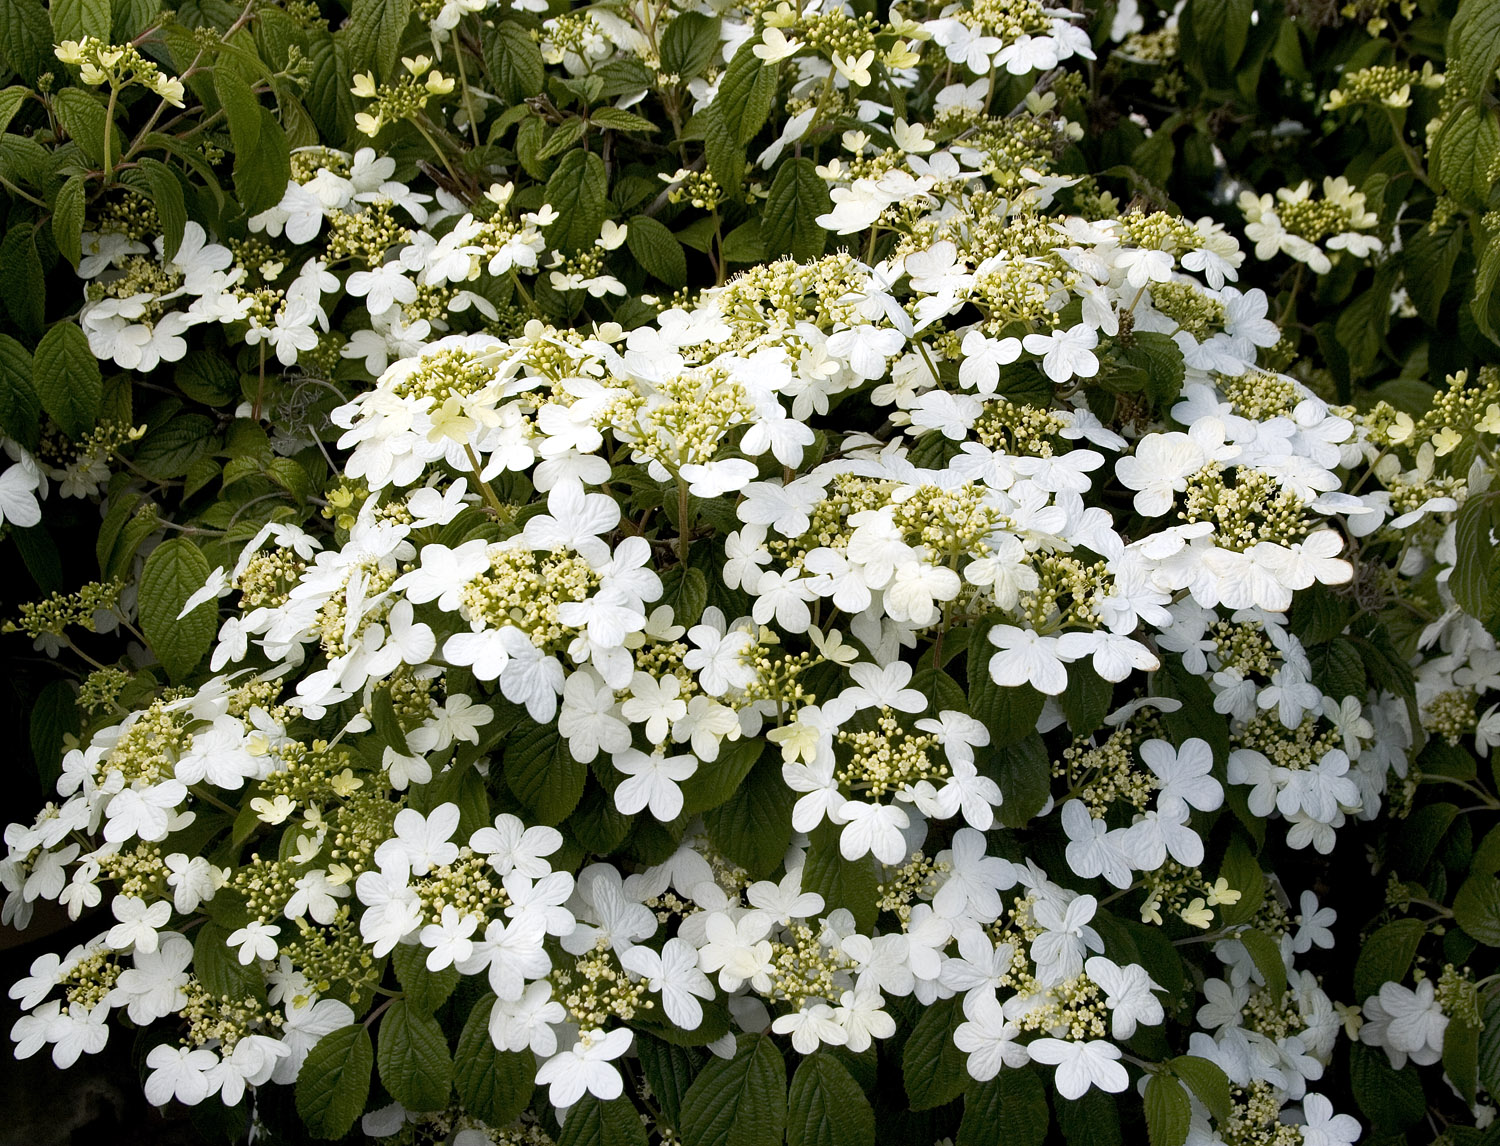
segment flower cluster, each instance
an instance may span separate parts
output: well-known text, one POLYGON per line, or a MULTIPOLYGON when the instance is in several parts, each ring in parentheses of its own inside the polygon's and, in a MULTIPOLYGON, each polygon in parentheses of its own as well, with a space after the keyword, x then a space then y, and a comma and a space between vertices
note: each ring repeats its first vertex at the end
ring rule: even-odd
MULTIPOLYGON (((835 239, 803 257, 731 259, 720 212, 746 196, 715 156, 644 176, 578 228, 579 204, 519 176, 552 157, 522 146, 468 194, 456 170, 429 195, 378 150, 298 149, 281 199, 222 236, 191 220, 171 244, 152 208, 116 206, 82 233, 80 329, 95 356, 130 371, 182 362, 208 329, 252 363, 234 422, 257 423, 276 375, 327 386, 327 436, 273 440, 277 455, 338 451, 321 518, 224 521, 219 566, 158 625, 214 617, 208 672, 124 706, 106 665, 88 683, 103 712, 65 756, 55 801, 5 832, 3 921, 23 927, 41 898, 98 932, 15 983, 17 1052, 68 1064, 105 1046, 115 1023, 151 1028, 147 1098, 234 1105, 256 1087, 315 1084, 379 1039, 381 1080, 398 1104, 367 1115, 366 1134, 396 1138, 409 1121, 457 1142, 535 1141, 582 1104, 619 1100, 645 1047, 676 1042, 737 1063, 750 1043, 872 1055, 918 1028, 976 1084, 1045 1066, 1063 1100, 1167 1081, 1184 1054, 1234 1087, 1220 1104, 1181 1068, 1194 1142, 1352 1143, 1354 1121, 1316 1092, 1344 1026, 1315 964, 1335 920, 1311 890, 1262 872, 1249 843, 1327 854, 1406 791, 1423 734, 1500 740, 1480 700, 1500 684, 1494 635, 1455 604, 1455 515, 1489 484, 1485 458, 1500 427, 1500 374, 1455 375, 1428 415, 1337 402, 1288 356, 1265 290, 1240 282, 1246 252, 1221 223, 1120 202, 1064 157, 1084 135, 1083 85, 1063 75, 996 115, 995 87, 1094 53, 1074 14, 1027 0, 988 1, 873 19, 832 4, 645 18, 639 6, 594 8, 538 21, 531 47, 564 74, 516 118, 603 84, 630 105, 641 74, 676 93, 670 109, 721 126, 723 87, 747 57, 786 99, 780 136, 741 165, 751 198, 809 179, 805 219, 835 239), (658 235, 657 206, 710 213, 717 283, 634 298, 630 264, 658 235), (450 1070, 450 1038, 546 1093, 545 1109, 500 1118, 450 1070), (703 21, 713 50, 690 83, 666 78, 668 37, 703 21), (1379 607, 1399 597, 1430 623, 1392 634, 1379 607)), ((1240 201, 1258 259, 1285 252, 1317 272, 1383 252, 1364 194, 1335 178, 1240 201)), ((473 95, 427 55, 354 78, 359 133, 426 129, 473 95)), ((1380 987, 1357 1037, 1402 1061, 1435 1061, 1446 1018, 1426 983, 1380 987)), ((145 619, 116 581, 22 610, 22 628, 56 652, 66 628, 145 619)), ((109 480, 82 459, 47 472, 15 445, 0 514, 33 525, 50 479, 94 492, 109 480)), ((418 4, 438 53, 485 4, 418 4)), ((624 106, 594 108, 577 133, 637 131, 624 106)), ((104 457, 134 433, 127 413, 88 447, 104 457)))

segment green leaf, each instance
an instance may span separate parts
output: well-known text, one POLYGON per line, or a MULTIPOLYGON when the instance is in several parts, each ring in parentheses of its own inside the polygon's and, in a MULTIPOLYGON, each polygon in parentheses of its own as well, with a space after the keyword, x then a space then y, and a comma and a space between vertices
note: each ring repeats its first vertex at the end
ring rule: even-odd
POLYGON ((1182 1055, 1169 1060, 1168 1064, 1176 1076, 1182 1080, 1216 1120, 1224 1121, 1232 1115, 1232 1094, 1229 1080, 1223 1069, 1217 1064, 1207 1059, 1191 1055, 1182 1055))
POLYGON ((1478 207, 1487 201, 1490 189, 1489 168, 1500 153, 1500 125, 1491 109, 1471 102, 1462 105, 1448 115, 1431 146, 1430 170, 1437 182, 1453 196, 1467 205, 1478 207))
POLYGON ((704 814, 704 822, 710 841, 726 856, 743 867, 755 879, 765 878, 781 863, 792 835, 791 814, 795 796, 782 780, 779 752, 763 753, 749 775, 730 799, 704 814))
POLYGON ((35 86, 38 76, 45 72, 55 72, 59 66, 53 54, 54 35, 47 13, 41 0, 7 0, 0 4, 0 61, 15 71, 27 86, 35 86))
POLYGON ((514 105, 541 94, 545 81, 545 68, 539 47, 522 24, 514 21, 504 21, 491 28, 484 28, 482 38, 483 58, 497 95, 507 104, 514 105))
POLYGON ((1129 344, 1124 348, 1124 356, 1127 362, 1144 372, 1147 378, 1146 397, 1159 409, 1165 409, 1173 404, 1180 394, 1185 375, 1185 365, 1182 352, 1170 336, 1164 333, 1148 331, 1137 331, 1132 334, 1129 344))
POLYGON ((1423 226, 1406 243, 1403 253, 1404 265, 1403 284, 1420 317, 1431 326, 1437 325, 1442 301, 1449 287, 1456 262, 1463 249, 1465 232, 1461 227, 1442 227, 1435 234, 1423 226))
POLYGON ((821 257, 829 233, 815 220, 832 209, 832 202, 824 182, 816 173, 816 165, 811 159, 799 157, 786 160, 777 169, 761 217, 761 232, 768 258, 790 255, 801 262, 821 257))
POLYGON ((59 190, 53 205, 52 230, 59 252, 76 267, 81 257, 81 238, 85 213, 85 177, 81 174, 70 177, 59 190))
POLYGON ((353 0, 349 20, 339 34, 347 44, 352 72, 374 71, 380 80, 389 80, 395 75, 403 35, 411 14, 411 0, 353 0))
POLYGON ((804 1059, 794 1075, 790 1090, 786 1137, 787 1146, 873 1146, 876 1134, 875 1116, 867 1098, 845 1066, 829 1052, 817 1052, 804 1059))
POLYGON ((1057 1120, 1064 1140, 1072 1146, 1122 1146, 1123 1140, 1117 1103, 1113 1095, 1092 1087, 1077 1100, 1056 1102, 1057 1120))
POLYGON ((1462 0, 1449 27, 1447 50, 1449 66, 1461 75, 1469 91, 1476 96, 1488 90, 1494 83, 1496 67, 1500 60, 1500 8, 1489 0, 1462 0))
POLYGON ((1232 889, 1242 893, 1235 904, 1222 904, 1217 908, 1222 926, 1236 926, 1250 922, 1257 913, 1265 895, 1265 879, 1262 870, 1244 839, 1237 833, 1229 845, 1217 876, 1224 878, 1232 889))
POLYGON ((607 106, 594 109, 589 113, 589 123, 598 129, 622 131, 636 133, 654 133, 661 129, 649 120, 612 106, 607 106))
POLYGON ((1493 876, 1470 876, 1463 884, 1454 900, 1453 909, 1455 920, 1466 933, 1484 945, 1494 947, 1500 946, 1500 880, 1493 876))
POLYGON ((504 756, 504 776, 510 789, 535 815, 539 824, 554 826, 566 819, 581 798, 589 769, 573 757, 564 740, 553 725, 539 726, 508 741, 504 756))
POLYGON ((356 1023, 328 1033, 314 1046, 298 1075, 295 1094, 297 1112, 312 1136, 324 1139, 343 1138, 363 1112, 368 1097, 374 1056, 369 1033, 362 1024, 356 1023))
POLYGON ((252 150, 236 150, 233 171, 234 186, 244 213, 252 216, 275 206, 285 193, 290 177, 290 144, 286 133, 270 109, 259 106, 258 113, 262 125, 252 150))
POLYGON ((681 243, 663 223, 644 214, 629 220, 626 240, 627 246, 633 256, 648 273, 669 287, 677 288, 685 285, 687 278, 686 258, 681 243))
POLYGON ((1475 1104, 1478 1085, 1478 1067, 1480 1027, 1466 1016, 1459 1014, 1450 1017, 1444 1036, 1442 1061, 1444 1073, 1459 1091, 1466 1104, 1471 1106, 1475 1104))
POLYGON ((1419 1121, 1428 1110, 1420 1076, 1412 1065, 1399 1072, 1390 1066, 1384 1051, 1356 1042, 1350 1049, 1350 1081, 1355 1098, 1360 1108, 1379 1130, 1397 1132, 1419 1121))
POLYGON ((40 402, 33 385, 33 358, 23 345, 9 335, 0 333, 0 430, 30 450, 36 449, 39 435, 40 402))
POLYGON ((382 1083, 390 1094, 405 1107, 414 1111, 440 1110, 446 1107, 452 1084, 453 1066, 446 1040, 436 1019, 412 1006, 404 999, 398 999, 381 1018, 377 1054, 377 1064, 382 1083))
POLYGON ((839 843, 841 828, 825 821, 810 834, 806 865, 803 870, 802 891, 821 895, 828 910, 838 907, 847 908, 853 914, 856 928, 866 932, 872 928, 878 914, 879 876, 876 860, 871 854, 852 861, 842 857, 839 843))
POLYGON ((0 133, 5 130, 30 94, 29 90, 25 87, 20 85, 13 85, 0 91, 0 133))
POLYGON ((108 42, 111 31, 111 8, 109 0, 52 0, 49 11, 56 40, 79 40, 87 36, 108 42))
MULTIPOLYGON (((81 150, 96 167, 103 167, 105 162, 106 107, 96 97, 79 88, 64 88, 53 95, 53 106, 68 135, 77 142, 81 150)), ((121 153, 119 134, 115 125, 109 124, 111 157, 117 160, 121 153)))
POLYGON ((733 1059, 714 1059, 705 1067, 683 1097, 680 1130, 684 1146, 781 1146, 787 1120, 787 1085, 784 1059, 768 1033, 740 1035, 733 1059))
POLYGON ((1191 1102, 1184 1087, 1169 1074, 1159 1072, 1151 1074, 1145 1086, 1144 1103, 1150 1146, 1184 1146, 1191 1126, 1191 1102))
POLYGON ((398 944, 391 953, 391 960, 407 1004, 419 1014, 433 1014, 453 992, 461 976, 451 965, 435 973, 426 968, 427 949, 418 944, 398 944))
POLYGON ((1338 700, 1351 695, 1362 700, 1367 692, 1364 663, 1356 645, 1347 638, 1340 636, 1308 650, 1313 682, 1327 696, 1338 700))
POLYGON ((1382 983, 1398 983, 1405 978, 1423 938, 1427 933, 1427 925, 1419 919, 1395 919, 1370 937, 1359 950, 1359 960, 1355 964, 1355 1000, 1361 1002, 1378 992, 1382 983))
POLYGON ((694 12, 686 12, 673 19, 662 36, 660 56, 663 73, 677 76, 682 83, 702 74, 716 59, 720 45, 721 18, 694 12))
POLYGON ((608 181, 604 162, 598 155, 583 151, 571 151, 562 158, 546 185, 545 200, 561 212, 561 218, 547 228, 547 239, 552 245, 568 253, 591 248, 608 211, 608 181))
POLYGON ((733 229, 725 238, 721 248, 724 261, 734 263, 757 263, 765 260, 766 254, 761 232, 761 219, 753 218, 733 229))
POLYGON ((147 559, 139 583, 138 602, 140 626, 152 649, 174 683, 185 679, 197 665, 212 643, 217 626, 217 610, 215 601, 204 601, 185 617, 177 617, 188 598, 205 584, 211 571, 207 558, 190 540, 179 537, 162 542, 147 559))
POLYGON ((996 812, 996 818, 1003 827, 1021 828, 1044 807, 1050 793, 1051 767, 1046 747, 1040 736, 1033 732, 1029 737, 1004 748, 979 749, 976 753, 976 764, 979 770, 997 783, 1001 790, 1003 802, 996 812))
POLYGON ((1240 942, 1244 945, 1265 982, 1273 1000, 1280 1000, 1287 988, 1287 974, 1279 945, 1270 935, 1258 930, 1247 930, 1238 936, 1240 942))
POLYGON ((82 330, 71 322, 63 321, 53 325, 42 338, 36 349, 33 361, 33 386, 45 410, 70 439, 78 440, 97 423, 103 395, 102 374, 82 330))
POLYGON ((1480 1001, 1482 1027, 1478 1047, 1478 1078, 1492 1095, 1500 1091, 1500 991, 1492 988, 1485 992, 1480 1001))
POLYGON ((66 740, 69 735, 77 737, 81 730, 74 686, 68 681, 52 681, 41 689, 31 710, 28 733, 29 746, 40 777, 49 788, 60 775, 60 767, 66 740))
POLYGON ((586 130, 586 124, 582 119, 573 118, 552 129, 545 142, 536 153, 535 160, 540 162, 552 159, 572 147, 582 138, 586 130))
POLYGON ((494 1127, 503 1127, 514 1121, 527 1107, 534 1089, 536 1065, 532 1052, 502 1052, 496 1048, 489 1034, 489 1017, 495 1001, 495 995, 486 994, 472 1007, 459 1039, 454 1070, 454 1085, 466 1112, 494 1127))
MULTIPOLYGON (((135 446, 133 457, 136 468, 154 480, 167 480, 185 475, 195 462, 210 450, 214 421, 207 416, 195 413, 179 414, 149 432, 135 446)), ((253 471, 260 472, 258 464, 253 471)))
POLYGON ((682 1099, 707 1059, 705 1053, 697 1048, 678 1046, 638 1031, 635 1048, 665 1123, 675 1129, 679 1125, 682 1099))
POLYGON ((156 208, 161 223, 164 246, 164 257, 169 260, 174 258, 179 248, 188 217, 181 180, 167 166, 159 161, 148 157, 140 160, 140 167, 149 185, 153 204, 156 208))
MULTIPOLYGON (((763 127, 773 106, 777 84, 778 69, 761 61, 753 52, 755 41, 742 43, 730 63, 720 83, 712 108, 717 110, 733 144, 743 148, 763 127)), ((736 175, 736 185, 743 176, 736 175)))
POLYGON ((744 146, 738 142, 734 125, 725 118, 730 115, 717 98, 705 114, 704 139, 707 168, 729 202, 737 202, 742 199, 747 156, 744 146))
POLYGON ((1077 736, 1086 736, 1098 729, 1109 710, 1113 692, 1113 685, 1099 676, 1089 661, 1080 661, 1067 665, 1068 686, 1058 698, 1070 730, 1077 736))
POLYGON ((1043 1084, 1034 1071, 1027 1069, 1004 1069, 988 1082, 969 1081, 964 1092, 964 1110, 957 1137, 957 1146, 1042 1146, 1048 1135, 1050 1116, 1043 1084))
POLYGON ((570 1109, 557 1146, 648 1146, 649 1140, 640 1116, 628 1098, 621 1098, 606 1102, 591 1094, 586 1094, 570 1109))
POLYGON ((1191 71, 1195 71, 1211 86, 1222 88, 1230 86, 1236 65, 1244 52, 1249 36, 1255 5, 1253 0, 1190 0, 1179 18, 1179 32, 1181 39, 1181 57, 1191 71))
POLYGON ((965 1021, 961 995, 937 1001, 923 1009, 902 1054, 903 1079, 911 1110, 923 1110, 945 1105, 961 1095, 969 1079, 965 1053, 954 1044, 953 1033, 965 1021))
POLYGON ((27 337, 36 338, 42 334, 45 318, 45 277, 35 238, 35 229, 30 223, 17 223, 8 229, 0 243, 0 296, 16 325, 27 337))
POLYGON ((209 920, 202 925, 194 939, 194 974, 212 996, 226 996, 237 999, 248 997, 264 998, 265 993, 264 977, 258 969, 239 963, 235 948, 229 947, 227 940, 231 930, 215 920, 209 920))
POLYGON ((1494 522, 1495 498, 1478 494, 1467 499, 1455 518, 1455 564, 1448 582, 1456 603, 1474 618, 1486 619, 1491 611, 1490 570, 1496 551, 1490 539, 1494 522))
POLYGON ((716 761, 700 761, 697 771, 682 784, 684 800, 683 813, 691 815, 719 806, 733 796, 768 746, 759 738, 743 738, 722 744, 716 761))

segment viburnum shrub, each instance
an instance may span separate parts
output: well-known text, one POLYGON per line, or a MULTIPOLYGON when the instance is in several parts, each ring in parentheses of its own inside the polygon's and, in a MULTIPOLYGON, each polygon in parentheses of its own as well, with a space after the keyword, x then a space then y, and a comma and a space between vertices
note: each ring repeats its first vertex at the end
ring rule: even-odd
POLYGON ((1336 44, 1303 79, 1280 56, 1324 33, 1311 17, 1241 0, 1195 0, 1170 15, 1003 0, 894 8, 373 0, 334 4, 11 0, 0 14, 4 298, 0 356, 0 515, 37 592, 17 592, 11 623, 60 667, 35 681, 29 743, 56 798, 6 833, 4 922, 24 928, 38 899, 57 900, 85 937, 14 984, 16 1054, 49 1053, 60 1068, 131 1037, 149 1101, 226 1109, 204 1123, 218 1139, 743 1146, 1041 1142, 1339 1146, 1401 1132, 1419 1120, 1471 1141, 1500 1089, 1500 846, 1476 836, 1500 806, 1474 761, 1500 742, 1492 451, 1500 425, 1500 348, 1490 339, 1488 189, 1500 144, 1492 93, 1500 27, 1489 4, 1328 8, 1336 44), (1434 125, 1388 124, 1407 175, 1361 171, 1281 187, 1213 133, 1281 131, 1247 110, 1272 65, 1337 137, 1353 106, 1439 88, 1445 34, 1467 60, 1465 98, 1434 125), (1143 168, 1186 122, 1214 188, 1186 215, 1143 168), (1462 119, 1486 194, 1450 199, 1422 164, 1462 119), (1448 228, 1440 287, 1413 267, 1432 230, 1448 228), (1452 283, 1469 317, 1440 348, 1452 283), (1365 274, 1386 294, 1340 310, 1365 274))

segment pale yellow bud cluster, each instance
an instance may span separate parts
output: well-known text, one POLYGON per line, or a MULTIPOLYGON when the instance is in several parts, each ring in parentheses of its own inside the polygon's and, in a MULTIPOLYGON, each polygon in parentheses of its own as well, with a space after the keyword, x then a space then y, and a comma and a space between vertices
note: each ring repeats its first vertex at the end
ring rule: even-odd
POLYGON ((536 647, 552 651, 570 641, 576 631, 561 624, 557 615, 560 604, 585 600, 598 587, 599 577, 582 557, 559 550, 545 554, 528 549, 500 549, 491 554, 490 570, 467 584, 460 594, 464 616, 496 628, 509 624, 523 631, 536 647))
POLYGON ((600 1030, 612 1017, 628 1022, 641 1011, 654 1010, 654 1001, 647 997, 648 989, 646 980, 632 981, 620 966, 606 939, 601 937, 594 949, 578 957, 571 967, 558 963, 549 974, 554 996, 567 1010, 571 1019, 585 1030, 600 1030))
POLYGON ((930 751, 938 744, 935 735, 914 733, 903 727, 892 709, 881 707, 873 729, 856 731, 840 730, 836 735, 836 743, 849 751, 849 763, 840 765, 835 774, 840 783, 857 792, 863 792, 873 799, 922 780, 935 781, 948 776, 948 768, 944 758, 930 751))
POLYGON ((852 960, 841 953, 824 945, 818 931, 804 922, 798 922, 791 927, 787 938, 773 940, 771 960, 773 985, 771 998, 799 1004, 808 999, 832 1000, 841 993, 834 980, 835 976, 853 966, 852 960))
POLYGON ((1264 540, 1287 545, 1303 540, 1312 527, 1303 500, 1268 472, 1245 467, 1228 470, 1211 463, 1189 477, 1179 516, 1186 522, 1210 521, 1215 525, 1214 541, 1220 548, 1244 552, 1264 540))

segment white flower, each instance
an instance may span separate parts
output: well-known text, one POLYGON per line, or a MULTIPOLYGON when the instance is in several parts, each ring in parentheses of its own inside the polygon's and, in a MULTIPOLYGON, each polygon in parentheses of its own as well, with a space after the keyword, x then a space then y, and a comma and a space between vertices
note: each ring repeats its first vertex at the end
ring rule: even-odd
POLYGON ((834 1045, 844 1045, 849 1037, 844 1027, 838 1022, 833 1008, 825 1003, 805 1003, 798 1011, 776 1017, 772 1024, 772 1031, 783 1034, 790 1034, 793 1047, 800 1054, 812 1054, 821 1044, 834 1045))
POLYGON ((1128 1074, 1119 1062, 1122 1052, 1116 1045, 1103 1040, 1075 1042, 1054 1038, 1041 1038, 1028 1043, 1026 1049, 1033 1061, 1056 1066, 1055 1081, 1059 1095, 1070 1100, 1077 1100, 1092 1086, 1106 1092, 1117 1093, 1126 1089, 1129 1083, 1128 1074))
POLYGON ((238 948, 237 956, 241 965, 248 965, 257 960, 275 960, 279 948, 274 938, 282 931, 279 926, 267 924, 259 920, 252 920, 244 926, 230 933, 225 942, 231 947, 238 948))
POLYGON ((698 968, 698 951, 683 939, 675 937, 667 940, 660 953, 643 946, 632 947, 620 956, 621 965, 627 970, 647 980, 648 988, 662 995, 663 1008, 668 1018, 674 1025, 687 1030, 697 1029, 702 1020, 702 1009, 698 999, 712 999, 715 993, 712 983, 698 968))
POLYGON ((1213 764, 1212 750, 1206 741, 1191 737, 1177 751, 1165 740, 1150 740, 1140 746, 1141 758, 1156 776, 1159 786, 1157 805, 1160 811, 1175 816, 1179 808, 1189 807, 1205 811, 1215 810, 1222 805, 1223 789, 1219 782, 1210 775, 1213 764))
POLYGON ((902 831, 910 824, 910 815, 898 805, 879 805, 848 801, 839 808, 839 817, 847 821, 840 835, 840 853, 847 860, 856 860, 872 852, 882 863, 894 865, 903 861, 910 850, 902 831))
POLYGON ((1163 1021, 1164 1011, 1161 1003, 1152 992, 1163 989, 1151 979, 1145 969, 1135 964, 1128 964, 1122 967, 1101 956, 1093 956, 1085 962, 1087 976, 1106 991, 1106 1004, 1112 1013, 1112 1037, 1122 1041, 1133 1037, 1138 1023, 1157 1025, 1163 1021))
POLYGON ((1304 1146, 1351 1146, 1358 1141, 1362 1132, 1359 1122, 1348 1114, 1334 1114, 1332 1103, 1324 1096, 1310 1093, 1304 1096, 1301 1104, 1306 1122, 1301 1128, 1301 1138, 1304 1146))
POLYGON ((971 991, 964 997, 962 1007, 967 1021, 954 1028, 954 1044, 968 1055, 967 1068, 969 1075, 977 1081, 987 1081, 993 1078, 1004 1068, 1024 1067, 1031 1059, 1028 1047, 1015 1041, 1022 1032, 1018 1024, 1008 1019, 993 992, 971 991))
POLYGON ((1093 378, 1100 369, 1099 358, 1092 352, 1098 344, 1098 332, 1092 326, 1081 324, 1067 330, 1056 329, 1049 334, 1027 334, 1023 341, 1024 349, 1029 353, 1042 356, 1042 369, 1053 382, 1064 383, 1076 378, 1093 378))
POLYGON ((144 1083, 146 1100, 159 1107, 174 1099, 186 1105, 195 1105, 207 1098, 211 1090, 208 1074, 219 1062, 218 1056, 211 1050, 190 1048, 163 1043, 152 1048, 146 1059, 146 1066, 152 1070, 144 1083))
POLYGON ((679 784, 692 776, 697 771, 698 761, 693 755, 665 756, 661 751, 648 755, 631 747, 613 757, 614 767, 628 777, 616 788, 614 798, 617 809, 625 815, 634 815, 649 806, 652 815, 659 821, 671 821, 681 812, 684 798, 679 784))
POLYGON ((994 683, 1009 687, 1028 685, 1047 695, 1058 695, 1067 688, 1067 672, 1059 655, 1057 637, 1039 635, 1035 631, 1001 623, 991 628, 987 640, 1001 650, 990 657, 988 669, 994 683))
POLYGON ((141 897, 130 895, 119 895, 111 902, 111 910, 117 922, 106 935, 105 942, 111 949, 122 950, 132 948, 136 951, 149 954, 158 950, 158 931, 168 923, 172 913, 172 905, 162 899, 148 905, 141 897))
POLYGON ((558 1108, 572 1106, 587 1092, 605 1101, 618 1098, 623 1090, 623 1081, 612 1061, 625 1053, 634 1038, 630 1029, 621 1027, 608 1032, 594 1031, 581 1032, 578 1043, 548 1059, 537 1071, 536 1082, 549 1087, 549 1100, 558 1108))
POLYGON ((383 870, 394 868, 409 868, 412 874, 422 876, 433 868, 452 863, 458 856, 458 845, 450 842, 460 820, 460 810, 455 803, 443 803, 426 816, 411 808, 404 808, 396 815, 393 826, 394 837, 383 842, 374 853, 375 862, 383 870))

